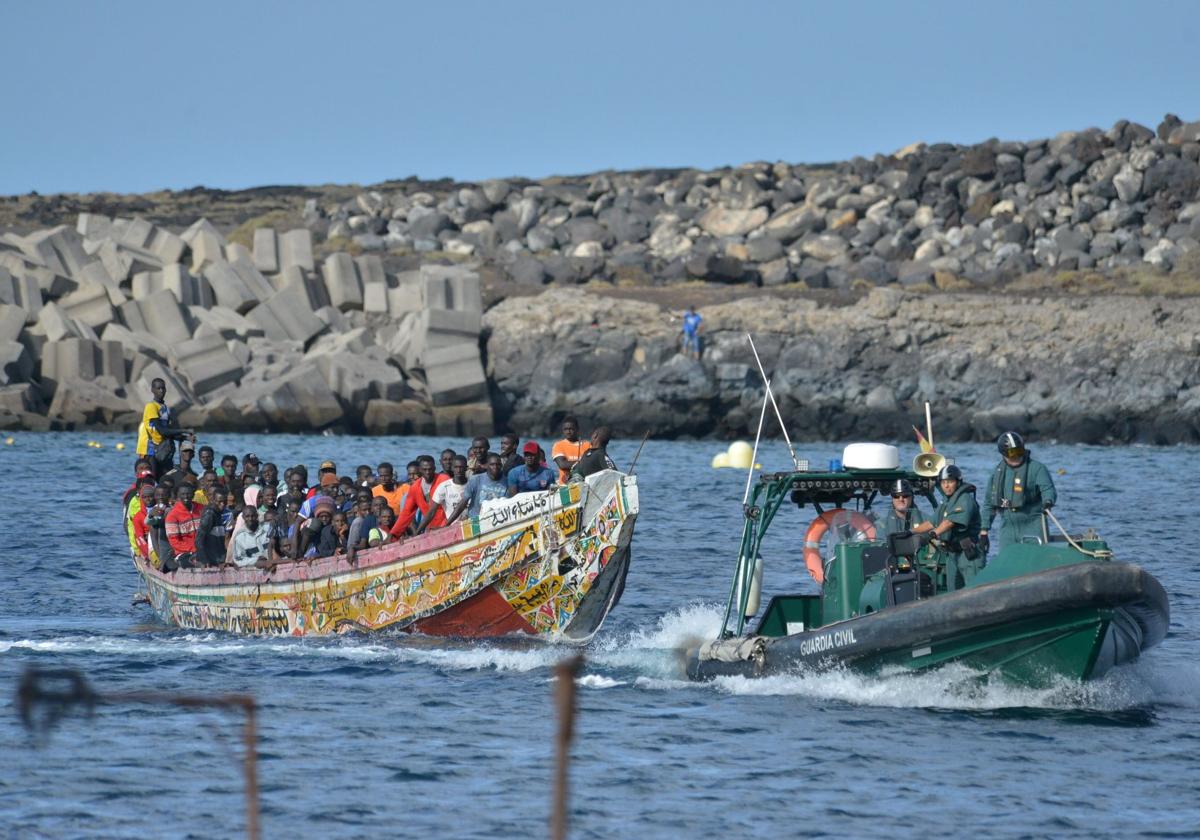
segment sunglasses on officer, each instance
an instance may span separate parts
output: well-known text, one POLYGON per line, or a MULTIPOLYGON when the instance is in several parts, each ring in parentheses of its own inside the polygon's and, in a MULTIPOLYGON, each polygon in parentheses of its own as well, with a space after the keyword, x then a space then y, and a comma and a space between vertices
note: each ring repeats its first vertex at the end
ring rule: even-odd
POLYGON ((1024 448, 1015 447, 1004 450, 1004 456, 1007 458, 1019 458, 1024 456, 1025 452, 1024 448))
POLYGON ((908 498, 912 498, 912 494, 906 493, 894 493, 890 496, 894 499, 908 498))

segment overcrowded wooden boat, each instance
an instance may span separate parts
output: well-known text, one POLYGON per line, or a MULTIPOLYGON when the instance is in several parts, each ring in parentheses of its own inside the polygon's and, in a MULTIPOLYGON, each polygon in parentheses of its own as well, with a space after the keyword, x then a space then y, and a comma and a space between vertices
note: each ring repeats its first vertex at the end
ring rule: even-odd
POLYGON ((607 469, 567 486, 486 503, 479 515, 404 541, 358 552, 353 566, 344 555, 278 565, 274 570, 229 567, 182 569, 166 574, 136 555, 133 561, 146 586, 150 603, 162 621, 187 629, 214 630, 253 635, 311 635, 403 629, 439 636, 476 637, 527 634, 553 641, 580 643, 590 640, 620 598, 631 558, 631 543, 639 506, 637 478, 607 469))

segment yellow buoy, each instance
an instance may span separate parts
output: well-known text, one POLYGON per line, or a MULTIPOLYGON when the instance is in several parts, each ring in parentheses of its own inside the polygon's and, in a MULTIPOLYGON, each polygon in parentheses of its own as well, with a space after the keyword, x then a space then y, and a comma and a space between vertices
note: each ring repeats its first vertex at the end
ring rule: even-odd
POLYGON ((711 468, 722 468, 730 466, 727 452, 721 452, 713 457, 711 464, 711 468))
POLYGON ((736 441, 728 447, 728 458, 729 466, 740 469, 746 469, 750 467, 753 461, 753 449, 751 445, 744 441, 736 441))
POLYGON ((15 443, 15 439, 13 437, 9 437, 5 439, 5 444, 8 445, 12 445, 15 443))
POLYGON ((125 448, 125 444, 123 443, 117 443, 116 445, 115 443, 115 448, 119 451, 124 450, 125 448))

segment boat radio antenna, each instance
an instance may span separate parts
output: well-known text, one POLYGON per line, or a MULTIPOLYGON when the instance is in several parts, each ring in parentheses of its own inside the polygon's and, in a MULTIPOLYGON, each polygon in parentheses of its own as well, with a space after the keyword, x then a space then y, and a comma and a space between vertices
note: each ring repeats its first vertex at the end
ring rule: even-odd
POLYGON ((772 390, 770 382, 766 374, 751 334, 747 331, 747 337, 761 377, 765 385, 766 394, 774 410, 796 471, 800 469, 798 460, 783 419, 772 390))
MULTIPOLYGON (((752 481, 754 473, 754 466, 757 462, 757 455, 763 427, 764 423, 767 404, 767 394, 764 393, 752 456, 748 471, 743 501, 743 510, 745 511, 748 503, 752 481)), ((767 384, 769 389, 769 381, 767 384)))

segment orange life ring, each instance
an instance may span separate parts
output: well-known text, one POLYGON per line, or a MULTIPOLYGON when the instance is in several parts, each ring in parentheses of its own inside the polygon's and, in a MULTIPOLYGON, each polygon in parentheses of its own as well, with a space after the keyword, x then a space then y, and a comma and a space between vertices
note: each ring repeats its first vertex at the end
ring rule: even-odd
POLYGON ((839 515, 848 515, 850 526, 865 535, 866 539, 873 540, 877 537, 873 522, 864 515, 856 511, 850 511, 840 508, 822 512, 810 525, 805 534, 803 556, 805 564, 811 576, 819 583, 824 583, 823 563, 820 551, 820 542, 839 515))

